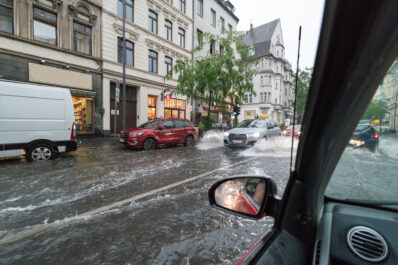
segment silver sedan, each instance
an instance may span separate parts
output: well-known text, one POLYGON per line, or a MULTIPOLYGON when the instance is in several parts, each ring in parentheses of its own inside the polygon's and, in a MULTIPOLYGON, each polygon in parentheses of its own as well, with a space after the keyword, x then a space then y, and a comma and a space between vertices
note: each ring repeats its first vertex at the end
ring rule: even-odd
POLYGON ((281 135, 281 131, 276 122, 270 119, 252 119, 250 120, 245 120, 240 123, 238 127, 230 130, 224 134, 224 145, 232 147, 245 147, 253 145, 259 140, 264 139, 275 136, 281 135))

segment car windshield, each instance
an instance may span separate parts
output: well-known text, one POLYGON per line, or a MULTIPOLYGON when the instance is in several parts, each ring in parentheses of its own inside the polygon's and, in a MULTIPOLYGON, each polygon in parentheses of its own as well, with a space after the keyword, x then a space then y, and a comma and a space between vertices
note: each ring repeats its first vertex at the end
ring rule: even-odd
POLYGON ((138 128, 145 129, 150 129, 154 128, 159 125, 162 121, 163 120, 151 120, 151 121, 141 124, 143 125, 138 126, 138 128))
POLYGON ((238 127, 241 128, 264 128, 266 123, 266 120, 263 120, 259 119, 257 120, 245 120, 240 123, 238 127))
POLYGON ((358 202, 371 205, 378 205, 384 207, 398 208, 398 195, 397 191, 398 183, 398 140, 397 133, 398 119, 397 115, 398 75, 398 60, 396 60, 387 73, 366 110, 361 120, 355 129, 348 143, 332 176, 326 191, 326 196, 336 199, 358 202), (381 128, 384 128, 381 133, 381 128))

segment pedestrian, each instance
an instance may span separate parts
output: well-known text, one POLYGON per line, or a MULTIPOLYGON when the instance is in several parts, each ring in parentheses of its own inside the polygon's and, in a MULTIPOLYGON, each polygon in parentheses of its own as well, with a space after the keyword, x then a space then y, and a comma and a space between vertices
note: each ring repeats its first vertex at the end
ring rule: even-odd
POLYGON ((229 120, 227 122, 227 130, 231 130, 233 126, 232 127, 232 122, 233 121, 229 120))

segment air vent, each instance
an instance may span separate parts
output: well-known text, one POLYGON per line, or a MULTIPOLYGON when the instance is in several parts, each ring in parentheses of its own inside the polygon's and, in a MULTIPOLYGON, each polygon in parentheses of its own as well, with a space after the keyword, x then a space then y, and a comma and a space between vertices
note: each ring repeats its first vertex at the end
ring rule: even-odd
POLYGON ((321 242, 322 241, 318 240, 315 245, 314 254, 313 264, 315 265, 319 265, 320 263, 320 254, 321 246, 321 242))
POLYGON ((387 257, 388 251, 388 247, 386 242, 382 236, 374 230, 367 227, 361 226, 357 226, 350 229, 347 234, 347 242, 351 250, 359 257, 364 260, 371 262, 379 262, 383 260, 387 257))

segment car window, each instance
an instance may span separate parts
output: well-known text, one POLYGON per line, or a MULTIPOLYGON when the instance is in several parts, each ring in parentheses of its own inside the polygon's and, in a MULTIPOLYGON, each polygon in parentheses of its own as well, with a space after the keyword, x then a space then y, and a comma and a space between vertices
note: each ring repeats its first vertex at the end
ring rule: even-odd
POLYGON ((332 176, 326 191, 326 196, 336 199, 353 201, 374 204, 384 207, 398 208, 398 144, 397 129, 398 125, 397 108, 398 84, 398 61, 396 61, 386 75, 367 108, 361 120, 356 127, 348 143, 332 176))
POLYGON ((167 121, 160 126, 164 127, 166 129, 170 129, 174 128, 173 122, 171 121, 167 121))
POLYGON ((151 129, 159 125, 162 121, 163 120, 153 120, 149 121, 139 126, 138 127, 138 128, 147 129, 151 129))
POLYGON ((186 127, 190 127, 193 125, 188 121, 184 121, 185 128, 186 127))
POLYGON ((185 123, 183 121, 179 120, 173 120, 174 128, 181 128, 185 127, 185 123))
POLYGON ((249 127, 249 124, 254 120, 243 120, 243 121, 239 123, 238 127, 241 128, 245 128, 249 127))

